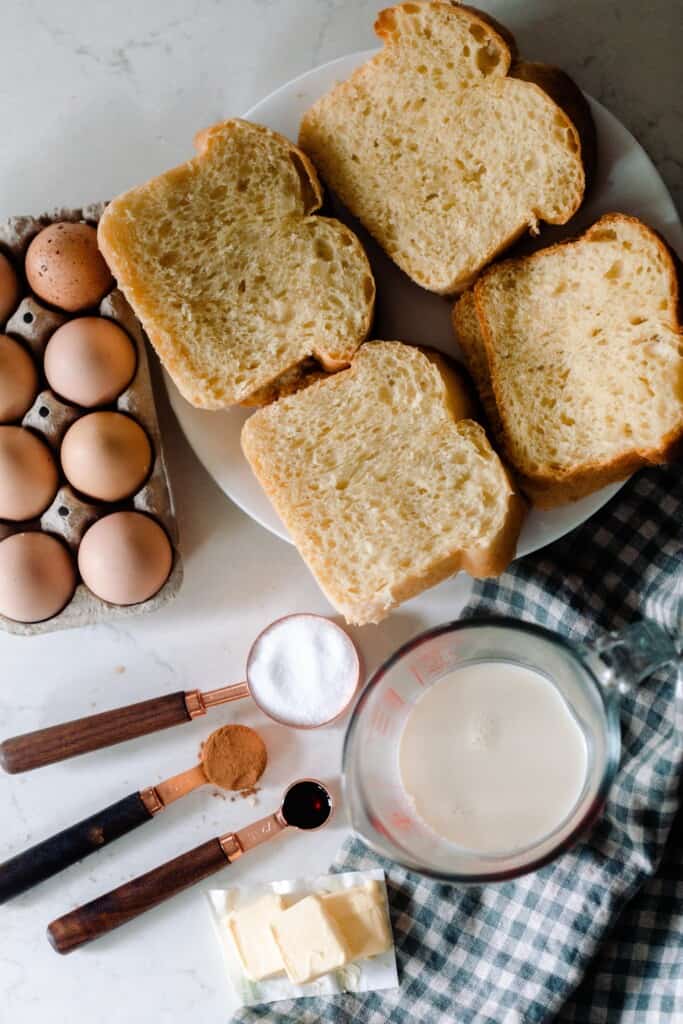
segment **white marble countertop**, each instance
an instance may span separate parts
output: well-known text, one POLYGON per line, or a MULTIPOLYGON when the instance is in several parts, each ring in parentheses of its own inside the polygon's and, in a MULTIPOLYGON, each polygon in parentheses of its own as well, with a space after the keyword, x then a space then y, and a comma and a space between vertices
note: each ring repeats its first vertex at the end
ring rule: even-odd
MULTIPOLYGON (((0 149, 0 218, 108 197, 190 156, 194 131, 226 116, 239 114, 282 82, 323 61, 373 44, 372 22, 378 3, 360 0, 62 0, 4 0, 0 17, 3 50, 0 97, 5 139, 0 149)), ((225 1021, 226 981, 206 910, 195 889, 68 959, 55 956, 44 938, 45 926, 53 917, 194 845, 275 808, 281 788, 296 775, 311 773, 337 785, 343 727, 299 734, 270 724, 245 700, 194 724, 22 776, 0 777, 0 860, 132 791, 192 765, 202 737, 219 724, 236 719, 260 728, 272 758, 256 807, 199 791, 149 825, 4 907, 0 932, 0 1020, 13 1024, 143 1023, 169 1024, 191 1019, 201 1024, 225 1021)), ((0 634, 0 735, 6 736, 156 694, 240 680, 250 641, 269 620, 292 610, 330 611, 293 549, 260 529, 227 501, 200 467, 163 402, 162 425, 177 499, 186 565, 186 581, 176 602, 155 614, 135 620, 25 640, 0 634)), ((516 33, 523 55, 557 62, 616 114, 648 149, 681 208, 683 195, 680 141, 683 112, 679 6, 669 0, 574 0, 488 0, 482 4, 516 33)), ((332 826, 313 837, 290 835, 256 852, 209 885, 324 872, 346 832, 343 809, 332 826)), ((384 625, 355 632, 369 669, 418 630, 457 615, 468 587, 460 580, 444 584, 398 611, 384 625)))

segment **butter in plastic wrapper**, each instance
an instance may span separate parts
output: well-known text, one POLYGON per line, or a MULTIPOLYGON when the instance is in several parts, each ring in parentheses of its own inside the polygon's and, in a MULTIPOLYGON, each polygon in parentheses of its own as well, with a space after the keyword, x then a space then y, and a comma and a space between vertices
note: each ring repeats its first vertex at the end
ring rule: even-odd
MULTIPOLYGON (((280 881, 238 888, 209 890, 205 893, 217 938, 221 947, 231 988, 230 1012, 234 1013, 238 1008, 286 999, 317 996, 322 997, 395 988, 399 985, 394 945, 375 955, 354 960, 308 983, 295 984, 283 973, 256 981, 248 977, 232 937, 229 925, 230 915, 235 911, 253 905, 267 895, 281 896, 286 907, 313 894, 323 897, 363 886, 370 886, 373 892, 380 888, 377 908, 379 931, 385 923, 391 936, 391 930, 384 872, 379 869, 325 875, 313 878, 280 881)), ((356 937, 360 949, 374 949, 370 934, 356 937)), ((340 901, 330 900, 331 908, 340 901)))

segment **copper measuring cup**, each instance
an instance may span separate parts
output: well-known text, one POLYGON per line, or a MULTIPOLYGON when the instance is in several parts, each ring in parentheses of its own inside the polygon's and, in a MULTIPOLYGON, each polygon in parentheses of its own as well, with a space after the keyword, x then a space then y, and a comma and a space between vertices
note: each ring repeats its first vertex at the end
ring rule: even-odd
MULTIPOLYGON (((171 804, 206 784, 221 785, 216 778, 211 778, 211 772, 204 754, 209 744, 204 744, 199 764, 157 784, 135 792, 16 855, 0 865, 0 905, 53 876, 152 819, 171 804)), ((226 729, 246 729, 246 726, 225 726, 210 735, 209 741, 226 729)), ((266 752, 264 746, 263 753, 265 767, 266 752)))
POLYGON ((277 619, 259 633, 250 650, 247 660, 247 680, 206 692, 198 690, 181 691, 8 738, 0 744, 0 765, 8 772, 14 774, 61 761, 82 754, 188 722, 223 704, 250 696, 265 714, 276 721, 298 728, 313 728, 328 724, 345 714, 355 695, 361 677, 361 664, 358 652, 352 640, 340 626, 325 617, 309 613, 301 613, 277 619), (283 623, 302 618, 311 618, 320 620, 339 632, 355 655, 356 677, 349 700, 328 720, 309 726, 286 722, 271 713, 256 700, 248 685, 249 665, 260 642, 269 630, 283 623))
POLYGON ((327 823, 333 811, 332 797, 321 782, 311 779, 302 779, 291 784, 284 794, 282 803, 276 812, 240 830, 216 837, 131 881, 55 920, 48 927, 48 938, 56 952, 66 953, 109 932, 227 866, 256 846, 268 841, 289 827, 310 831, 320 828, 327 823))

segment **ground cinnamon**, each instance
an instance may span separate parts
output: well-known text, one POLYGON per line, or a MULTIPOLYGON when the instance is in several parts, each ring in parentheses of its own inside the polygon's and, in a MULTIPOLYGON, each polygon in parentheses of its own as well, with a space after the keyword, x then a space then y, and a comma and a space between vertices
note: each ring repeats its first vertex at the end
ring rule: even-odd
POLYGON ((201 759, 204 772, 210 782, 225 789, 242 790, 253 787, 262 775, 267 763, 267 750, 261 738, 253 729, 243 725, 231 724, 222 727, 212 732, 203 745, 201 751, 201 759))

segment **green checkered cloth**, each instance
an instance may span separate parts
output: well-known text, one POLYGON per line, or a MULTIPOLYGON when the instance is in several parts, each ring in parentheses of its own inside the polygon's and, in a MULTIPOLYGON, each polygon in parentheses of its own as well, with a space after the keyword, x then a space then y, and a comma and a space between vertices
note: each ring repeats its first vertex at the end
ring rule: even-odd
MULTIPOLYGON (((283 1002, 240 1012, 235 1021, 355 1024, 532 1024, 539 1022, 598 1024, 670 1024, 683 1019, 683 854, 680 780, 683 763, 683 700, 677 690, 677 671, 662 669, 624 698, 622 708, 622 763, 604 814, 586 839, 551 865, 514 882, 466 889, 430 881, 373 855, 358 839, 350 839, 339 852, 334 870, 355 870, 381 865, 387 873, 401 985, 398 990, 283 1002)), ((499 613, 548 626, 579 642, 647 616, 672 631, 680 630, 683 554, 683 477, 679 468, 642 471, 595 517, 555 545, 517 563, 497 581, 479 584, 464 615, 499 613)))

